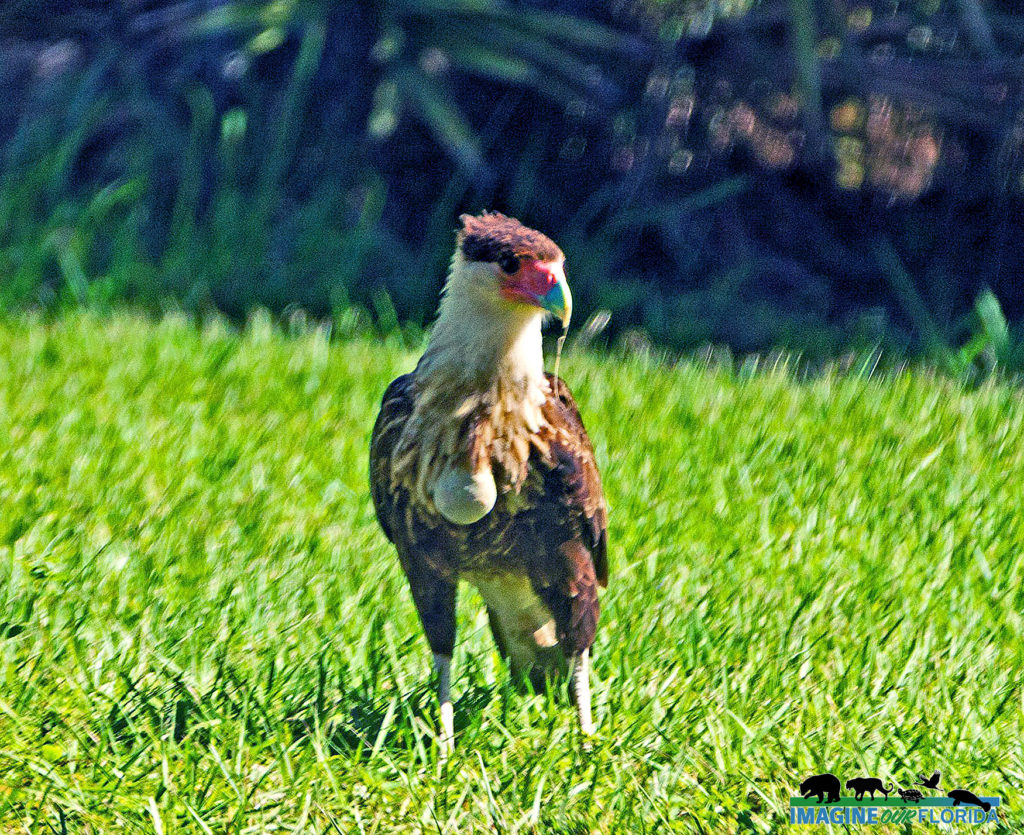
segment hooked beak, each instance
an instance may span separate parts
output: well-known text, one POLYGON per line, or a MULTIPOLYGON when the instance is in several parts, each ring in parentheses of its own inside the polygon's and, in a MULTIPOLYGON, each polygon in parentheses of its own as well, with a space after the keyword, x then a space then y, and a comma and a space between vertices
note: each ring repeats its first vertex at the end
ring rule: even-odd
POLYGON ((563 264, 558 262, 527 261, 515 277, 515 282, 506 289, 508 297, 539 307, 557 317, 565 327, 569 324, 572 308, 572 297, 565 277, 563 264))
POLYGON ((572 307, 572 297, 564 274, 559 276, 557 283, 543 296, 537 299, 541 307, 559 319, 564 327, 568 326, 571 317, 572 307))

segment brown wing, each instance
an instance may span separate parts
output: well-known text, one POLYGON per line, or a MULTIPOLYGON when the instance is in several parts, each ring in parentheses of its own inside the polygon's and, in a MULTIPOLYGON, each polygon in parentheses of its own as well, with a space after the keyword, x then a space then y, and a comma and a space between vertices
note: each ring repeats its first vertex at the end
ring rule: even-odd
POLYGON ((583 543, 590 552, 598 582, 607 588, 608 578, 607 547, 607 507, 592 445, 568 385, 548 372, 547 377, 553 391, 545 407, 545 416, 556 430, 555 440, 551 444, 552 456, 558 464, 546 485, 559 496, 569 514, 576 517, 581 530, 583 543))
POLYGON ((409 491, 393 486, 391 476, 392 455, 406 421, 412 413, 414 404, 413 376, 408 374, 395 379, 385 392, 372 435, 370 453, 370 489, 377 517, 385 534, 395 545, 428 641, 433 651, 450 657, 454 648, 456 588, 455 579, 438 571, 439 555, 443 553, 446 543, 438 539, 439 531, 417 522, 415 513, 411 512, 409 491))
POLYGON ((526 524, 534 530, 534 555, 531 561, 531 585, 554 615, 560 644, 567 655, 575 655, 593 644, 600 610, 597 586, 607 586, 607 511, 592 447, 571 394, 563 382, 547 375, 554 392, 542 408, 552 431, 543 433, 549 447, 549 455, 535 464, 542 477, 539 495, 525 497, 532 507, 524 516, 530 517, 526 524))
POLYGON ((371 494, 377 517, 388 539, 394 543, 401 521, 397 515, 398 511, 391 485, 391 456, 406 421, 412 413, 414 404, 412 374, 406 374, 395 379, 386 389, 372 433, 370 452, 370 482, 371 494))

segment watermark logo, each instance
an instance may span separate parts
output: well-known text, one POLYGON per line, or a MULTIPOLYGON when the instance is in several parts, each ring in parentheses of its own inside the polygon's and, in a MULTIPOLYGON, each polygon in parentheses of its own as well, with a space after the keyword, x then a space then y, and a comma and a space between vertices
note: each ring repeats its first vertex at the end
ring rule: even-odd
POLYGON ((789 822, 794 825, 911 824, 979 824, 998 820, 999 797, 980 797, 968 790, 959 788, 947 792, 940 786, 941 774, 937 770, 929 777, 921 773, 911 787, 905 789, 891 782, 884 783, 878 778, 867 776, 850 778, 845 782, 846 796, 841 796, 841 780, 833 773, 824 773, 808 777, 799 785, 799 796, 791 797, 789 822), (944 792, 944 796, 931 793, 944 792))

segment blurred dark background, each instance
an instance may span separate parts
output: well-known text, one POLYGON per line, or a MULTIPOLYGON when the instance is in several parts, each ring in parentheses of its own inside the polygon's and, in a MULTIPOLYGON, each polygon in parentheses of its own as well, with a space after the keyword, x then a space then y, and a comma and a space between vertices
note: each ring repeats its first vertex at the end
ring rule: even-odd
POLYGON ((868 350, 927 357, 957 372, 982 363, 1023 366, 1022 208, 1024 184, 1024 13, 1013 0, 615 0, 604 2, 209 0, 91 2, 18 0, 0 7, 0 309, 137 306, 244 317, 255 307, 325 319, 360 308, 381 328, 426 326, 431 319, 460 211, 498 208, 550 233, 565 249, 578 310, 576 329, 590 338, 651 343, 681 350, 714 343, 743 353, 781 347, 815 359, 868 350))

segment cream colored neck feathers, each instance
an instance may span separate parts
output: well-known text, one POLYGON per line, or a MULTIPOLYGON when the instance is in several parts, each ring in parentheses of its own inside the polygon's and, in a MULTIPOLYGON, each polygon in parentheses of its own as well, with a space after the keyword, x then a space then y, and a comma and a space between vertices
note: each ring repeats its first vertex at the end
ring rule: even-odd
POLYGON ((492 264, 466 263, 456 251, 429 344, 415 371, 416 403, 392 459, 393 478, 414 491, 415 500, 460 524, 469 524, 489 512, 496 493, 518 488, 525 477, 531 446, 547 447, 535 435, 545 422, 541 408, 551 390, 544 374, 541 328, 544 311, 510 303, 497 294, 492 264))
POLYGON ((544 374, 541 329, 544 314, 542 310, 512 303, 497 295, 491 279, 479 273, 493 273, 494 265, 464 262, 460 252, 456 252, 428 346, 417 370, 417 379, 428 378, 436 371, 451 372, 462 381, 462 387, 479 390, 502 386, 547 392, 548 387, 544 374))

